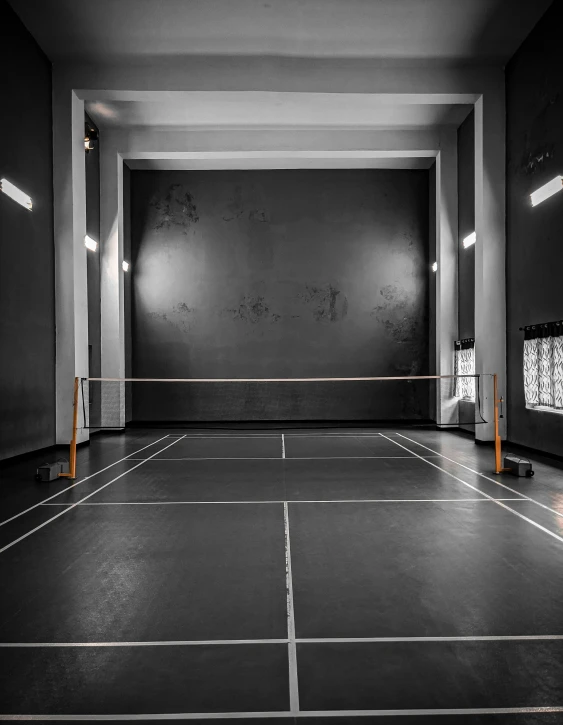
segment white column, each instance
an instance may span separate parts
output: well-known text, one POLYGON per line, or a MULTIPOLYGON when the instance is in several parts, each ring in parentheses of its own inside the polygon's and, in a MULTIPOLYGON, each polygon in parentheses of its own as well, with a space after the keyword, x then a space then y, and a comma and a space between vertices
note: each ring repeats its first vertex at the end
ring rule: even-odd
MULTIPOLYGON (((55 74, 53 93, 53 126, 55 266, 56 314, 56 441, 60 445, 69 442, 72 435, 73 395, 74 376, 88 377, 88 315, 86 250, 84 243, 86 228, 85 158, 84 143, 84 103, 72 90, 60 83, 55 74)), ((78 442, 88 440, 88 430, 79 429, 78 442)), ((83 426, 82 403, 80 399, 79 404, 79 426, 83 426)), ((83 403, 88 411, 87 400, 83 403)))
MULTIPOLYGON (((436 260, 438 267, 436 274, 436 375, 451 375, 454 371, 454 342, 457 338, 458 330, 458 267, 457 262, 458 244, 457 149, 457 134, 454 129, 442 132, 441 149, 436 162, 436 260)), ((459 419, 458 404, 442 380, 437 382, 437 425, 456 424, 459 419)))
MULTIPOLYGON (((123 258, 123 160, 109 138, 107 144, 102 137, 100 159, 101 241, 101 278, 100 282, 101 298, 101 369, 102 377, 125 377, 124 289, 122 264, 123 258)), ((117 383, 102 383, 101 397, 102 409, 102 426, 118 428, 125 426, 125 385, 117 383)))
MULTIPOLYGON (((475 317, 476 373, 497 373, 499 382, 499 392, 502 396, 506 389, 506 308, 505 285, 505 98, 503 81, 500 77, 492 89, 482 96, 475 104, 475 216, 476 238, 475 261, 475 317)), ((476 425, 476 439, 489 441, 494 439, 492 384, 489 378, 484 378, 482 388, 484 417, 488 424, 476 425)), ((500 435, 506 438, 506 418, 500 421, 500 435)))

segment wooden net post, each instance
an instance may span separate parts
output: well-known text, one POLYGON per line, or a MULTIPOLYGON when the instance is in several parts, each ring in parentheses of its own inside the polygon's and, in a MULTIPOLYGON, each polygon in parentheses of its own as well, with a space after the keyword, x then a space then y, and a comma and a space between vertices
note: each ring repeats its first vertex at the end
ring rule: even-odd
POLYGON ((76 476, 76 456, 77 442, 78 420, 79 387, 80 383, 79 377, 75 377, 74 381, 73 402, 73 424, 72 437, 70 442, 69 473, 60 473, 59 476, 74 479, 76 476))

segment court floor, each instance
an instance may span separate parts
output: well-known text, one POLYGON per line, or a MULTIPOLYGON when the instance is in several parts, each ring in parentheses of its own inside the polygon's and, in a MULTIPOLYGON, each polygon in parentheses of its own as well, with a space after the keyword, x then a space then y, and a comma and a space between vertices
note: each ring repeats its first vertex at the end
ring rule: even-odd
POLYGON ((563 723, 563 470, 538 461, 534 480, 491 474, 492 449, 475 446, 469 437, 431 430, 338 430, 295 431, 129 431, 120 435, 99 435, 79 452, 77 482, 33 483, 33 463, 20 462, 2 472, 0 539, 0 720, 251 720, 256 723, 277 719, 323 722, 432 723, 563 723))

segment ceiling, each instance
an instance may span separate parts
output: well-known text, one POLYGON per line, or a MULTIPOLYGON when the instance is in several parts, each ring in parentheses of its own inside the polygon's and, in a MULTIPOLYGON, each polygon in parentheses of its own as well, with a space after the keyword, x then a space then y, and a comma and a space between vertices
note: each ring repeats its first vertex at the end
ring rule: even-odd
POLYGON ((310 128, 367 129, 372 128, 423 129, 450 125, 459 126, 471 110, 469 105, 383 103, 380 97, 367 94, 311 94, 262 92, 248 93, 222 92, 195 92, 183 94, 181 102, 167 98, 158 102, 90 101, 86 103, 86 111, 99 128, 120 128, 148 126, 163 129, 181 128, 200 129, 206 128, 239 129, 252 127, 305 129, 310 128))
POLYGON ((258 55, 328 58, 372 58, 388 60, 426 60, 478 64, 507 62, 549 5, 551 0, 102 0, 87 4, 78 0, 9 0, 51 61, 84 61, 96 63, 124 62, 157 56, 219 55, 224 56, 258 55))

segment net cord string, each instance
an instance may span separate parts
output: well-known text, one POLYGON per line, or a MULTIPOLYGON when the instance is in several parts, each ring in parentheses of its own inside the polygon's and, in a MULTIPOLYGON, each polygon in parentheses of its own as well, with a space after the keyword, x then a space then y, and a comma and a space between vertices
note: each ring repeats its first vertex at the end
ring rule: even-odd
POLYGON ((268 383, 321 382, 364 382, 394 380, 432 380, 462 378, 473 378, 493 374, 479 373, 481 374, 449 375, 407 376, 349 377, 336 378, 330 377, 286 378, 174 378, 118 378, 86 377, 81 380, 93 382, 132 382, 169 383, 268 383))

